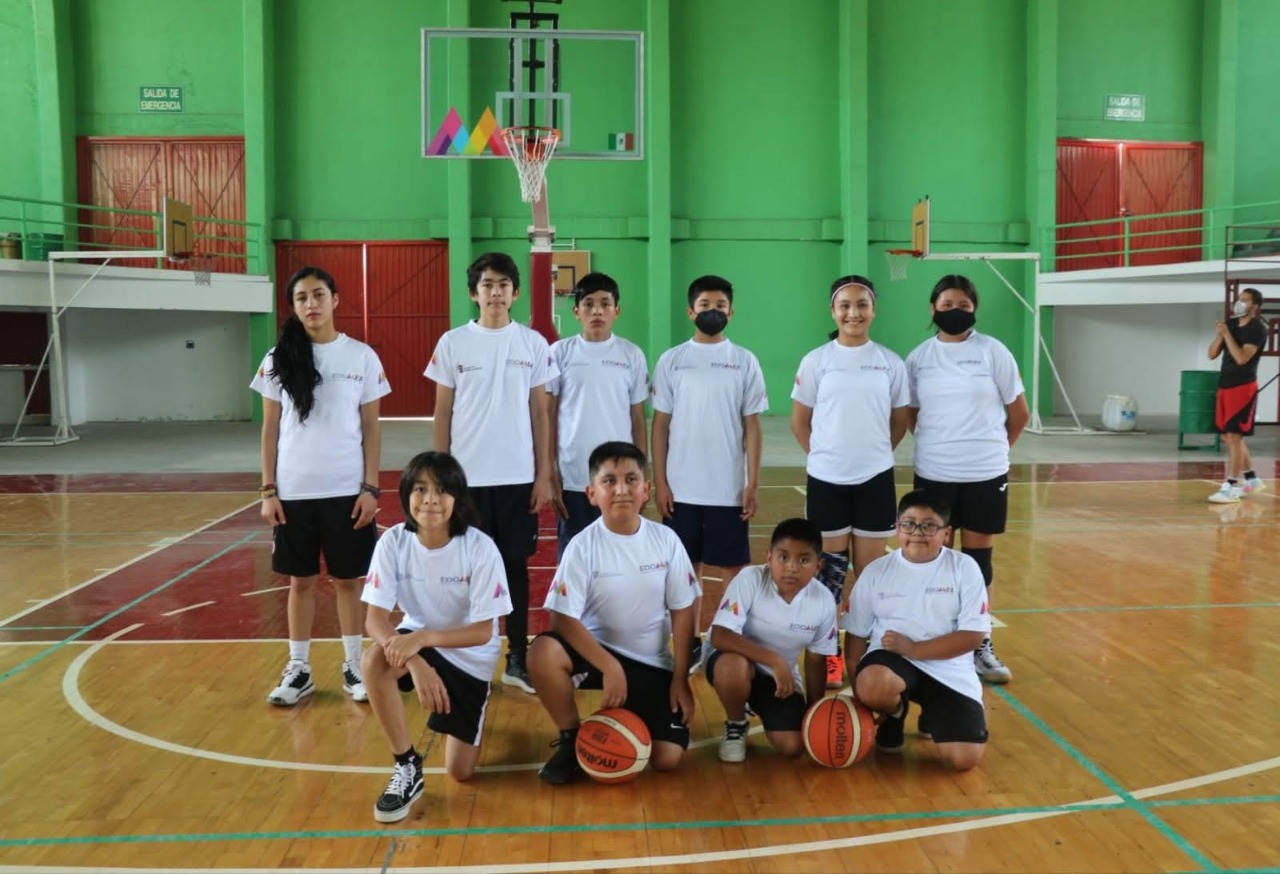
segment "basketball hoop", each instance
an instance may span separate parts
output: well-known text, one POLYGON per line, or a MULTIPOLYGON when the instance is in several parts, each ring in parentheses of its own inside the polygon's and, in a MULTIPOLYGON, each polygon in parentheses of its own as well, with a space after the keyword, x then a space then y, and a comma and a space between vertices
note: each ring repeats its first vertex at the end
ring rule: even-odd
POLYGON ((907 278, 910 261, 919 257, 923 254, 918 250, 912 249, 886 249, 885 254, 888 265, 889 277, 890 281, 899 281, 907 278))
POLYGON ((198 287, 212 287, 210 268, 213 256, 197 252, 189 252, 168 257, 169 262, 179 269, 192 270, 194 285, 198 287))
POLYGON ((503 129, 501 135, 518 172, 522 201, 530 203, 537 201, 542 193, 545 177, 546 168, 560 140, 561 134, 556 128, 537 126, 514 126, 503 129))

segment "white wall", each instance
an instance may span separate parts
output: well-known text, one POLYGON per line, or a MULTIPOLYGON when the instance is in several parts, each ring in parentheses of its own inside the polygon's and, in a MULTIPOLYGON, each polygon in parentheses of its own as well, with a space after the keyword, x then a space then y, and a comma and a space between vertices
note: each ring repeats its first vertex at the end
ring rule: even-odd
POLYGON ((249 383, 255 363, 250 361, 249 314, 241 313, 158 310, 106 310, 70 309, 64 317, 63 333, 68 375, 69 415, 73 425, 87 421, 208 420, 248 420, 251 414, 249 383))
MULTIPOLYGON (((1181 370, 1217 370, 1221 364, 1207 360, 1206 352, 1223 309, 1220 304, 1183 304, 1087 306, 1057 307, 1054 311, 1054 358, 1073 403, 1080 415, 1099 416, 1107 394, 1127 395, 1138 400, 1140 428, 1142 414, 1177 414, 1181 370)), ((1055 414, 1068 412, 1060 391, 1055 388, 1055 414)))

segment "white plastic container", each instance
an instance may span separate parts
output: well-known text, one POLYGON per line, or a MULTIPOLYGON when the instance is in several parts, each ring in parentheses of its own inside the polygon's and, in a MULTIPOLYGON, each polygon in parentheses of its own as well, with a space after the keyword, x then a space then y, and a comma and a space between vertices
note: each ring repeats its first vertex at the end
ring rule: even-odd
POLYGON ((1107 395, 1102 410, 1102 426, 1105 430, 1121 432, 1133 430, 1136 426, 1138 408, 1136 400, 1131 397, 1120 395, 1107 395))

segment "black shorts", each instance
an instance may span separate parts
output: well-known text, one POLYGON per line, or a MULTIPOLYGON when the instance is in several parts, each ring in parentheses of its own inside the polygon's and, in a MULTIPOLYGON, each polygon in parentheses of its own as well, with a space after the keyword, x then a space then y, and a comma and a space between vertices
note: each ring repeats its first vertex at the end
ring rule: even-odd
POLYGON ((1218 432, 1224 434, 1232 433, 1248 437, 1254 433, 1255 415, 1258 392, 1257 381, 1252 381, 1244 384, 1230 387, 1219 387, 1215 399, 1215 427, 1218 432))
POLYGON ((880 665, 888 668, 904 680, 909 698, 921 705, 922 712, 927 718, 931 735, 935 742, 986 743, 989 737, 985 721, 985 711, 982 704, 931 677, 905 657, 886 650, 875 650, 866 654, 858 664, 855 676, 870 665, 880 665))
POLYGON ((808 476, 806 490, 806 518, 819 528, 824 538, 836 537, 851 533, 856 537, 887 538, 893 535, 896 523, 896 496, 893 467, 861 483, 848 485, 834 484, 808 476))
POLYGON ((308 577, 320 574, 320 559, 322 552, 328 574, 335 579, 346 580, 357 579, 367 574, 377 539, 376 525, 372 523, 356 530, 352 514, 358 496, 281 501, 286 523, 275 527, 273 532, 272 569, 276 573, 297 577, 308 577))
POLYGON ((526 559, 536 551, 538 531, 537 516, 529 512, 533 483, 520 484, 470 487, 468 493, 477 513, 477 527, 491 538, 504 558, 518 557, 526 559))
POLYGON ((557 518, 557 561, 561 558, 569 541, 594 521, 602 515, 598 507, 592 505, 584 492, 563 490, 561 496, 568 513, 568 519, 557 518))
POLYGON ((943 499, 951 509, 951 525, 955 530, 968 529, 978 533, 995 535, 1003 533, 1006 528, 1008 508, 1008 473, 988 480, 976 482, 951 483, 929 480, 916 473, 914 480, 914 489, 927 489, 943 499))
MULTIPOLYGON (((428 726, 431 730, 452 736, 472 746, 479 746, 481 738, 491 684, 474 677, 459 668, 442 656, 436 649, 428 647, 420 650, 419 655, 440 675, 449 699, 450 710, 448 714, 432 712, 428 718, 428 726)), ((397 680, 401 692, 409 692, 414 690, 413 676, 407 672, 397 680)), ((399 629, 398 634, 411 633, 406 629, 399 629)))
MULTIPOLYGON (((621 663, 627 683, 627 698, 622 706, 639 716, 644 722, 654 741, 666 741, 687 749, 690 741, 689 728, 681 723, 681 714, 670 709, 670 689, 674 674, 670 671, 637 661, 608 648, 604 648, 621 663)), ((545 632, 538 637, 545 636, 556 640, 570 657, 575 687, 583 689, 602 689, 602 673, 575 650, 556 632, 545 632)))
POLYGON ((749 522, 741 518, 742 507, 708 506, 675 502, 673 516, 663 518, 663 523, 675 531, 685 548, 692 563, 702 562, 720 568, 735 568, 750 564, 749 522))
MULTIPOLYGON (((804 696, 798 691, 785 698, 777 698, 777 684, 772 676, 757 665, 752 665, 755 669, 747 702, 751 711, 759 716, 766 731, 801 731, 807 708, 804 696)), ((715 650, 708 659, 705 667, 707 680, 714 686, 714 667, 723 653, 715 650)))

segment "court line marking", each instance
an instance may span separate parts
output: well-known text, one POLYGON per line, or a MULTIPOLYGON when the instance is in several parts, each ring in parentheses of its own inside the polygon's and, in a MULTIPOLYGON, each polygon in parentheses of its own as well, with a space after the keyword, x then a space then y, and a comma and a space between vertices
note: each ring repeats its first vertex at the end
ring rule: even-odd
POLYGON ((1033 711, 1005 689, 997 687, 991 690, 1087 772, 1123 800, 1128 808, 1140 816, 1159 833, 1206 871, 1220 871, 1220 867, 1166 822, 1150 810, 1150 807, 1124 788, 1118 781, 1081 752, 1062 735, 1042 720, 1033 711))
POLYGON ((203 607, 216 604, 216 601, 210 600, 180 608, 160 614, 163 618, 173 616, 203 607))
POLYGON ((291 587, 288 585, 283 585, 241 593, 241 597, 246 597, 287 590, 291 587))
MULTIPOLYGON (((179 744, 141 733, 121 725, 96 711, 79 692, 79 678, 87 662, 105 646, 144 626, 144 623, 135 623, 93 644, 75 658, 64 674, 62 685, 64 697, 73 710, 91 725, 129 741, 164 751, 223 763, 288 770, 333 773, 372 774, 386 774, 390 768, 386 765, 372 766, 347 765, 277 760, 227 754, 179 744)), ((505 765, 480 765, 477 772, 498 773, 538 770, 542 767, 542 762, 505 765)), ((690 743, 690 749, 719 744, 721 737, 715 736, 690 743)), ((423 767, 424 774, 445 775, 446 769, 442 767, 423 767)), ((759 725, 752 727, 748 734, 758 734, 764 731, 759 725)))
POLYGON ((261 499, 254 500, 194 530, 171 543, 150 550, 124 563, 37 603, 31 607, 0 620, 0 628, 36 611, 66 596, 89 586, 112 574, 138 563, 170 546, 194 536, 259 504, 261 499))
POLYGON ((78 631, 24 661, 0 675, 0 684, 46 658, 72 642, 104 624, 154 595, 177 583, 257 536, 259 532, 254 532, 247 535, 168 580, 88 625, 84 626, 78 631))

